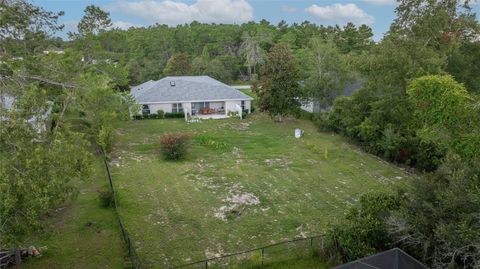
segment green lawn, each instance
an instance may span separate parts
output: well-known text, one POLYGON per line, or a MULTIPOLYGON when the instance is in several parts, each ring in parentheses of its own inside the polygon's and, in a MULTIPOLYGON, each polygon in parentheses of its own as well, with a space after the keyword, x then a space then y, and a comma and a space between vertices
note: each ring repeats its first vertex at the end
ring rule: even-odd
POLYGON ((20 268, 44 269, 63 268, 69 269, 121 268, 125 268, 126 252, 113 209, 105 209, 100 207, 97 195, 97 190, 107 184, 107 180, 103 163, 100 159, 96 159, 94 172, 91 178, 80 182, 78 186, 79 192, 77 199, 64 207, 59 209, 57 213, 46 221, 45 233, 35 240, 31 240, 27 243, 40 247, 45 247, 42 257, 27 259, 20 268))
POLYGON ((328 224, 342 217, 346 208, 355 203, 362 193, 375 190, 389 191, 392 185, 401 183, 411 176, 401 169, 364 152, 351 145, 343 137, 327 133, 319 133, 310 121, 290 119, 284 124, 274 123, 265 115, 255 114, 242 121, 234 119, 205 121, 188 125, 182 120, 145 120, 122 123, 117 130, 118 137, 111 164, 115 183, 120 199, 120 212, 135 243, 137 251, 147 266, 171 266, 269 244, 297 237, 321 234, 328 224), (158 142, 161 132, 186 131, 192 135, 192 147, 186 160, 178 162, 163 161, 158 155, 158 142), (305 131, 305 136, 299 140, 292 137, 297 126, 305 131))

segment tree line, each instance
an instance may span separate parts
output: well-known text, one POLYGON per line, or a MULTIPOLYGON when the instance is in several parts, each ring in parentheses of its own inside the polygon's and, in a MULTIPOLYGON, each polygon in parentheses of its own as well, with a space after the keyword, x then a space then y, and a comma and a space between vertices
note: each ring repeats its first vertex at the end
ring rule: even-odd
POLYGON ((56 46, 62 49, 67 48, 76 48, 84 51, 89 59, 108 59, 117 63, 126 69, 128 80, 119 81, 119 86, 125 87, 142 83, 149 80, 156 80, 169 75, 208 75, 227 83, 240 80, 249 81, 257 79, 259 69, 265 61, 266 54, 275 43, 286 43, 294 50, 300 50, 309 47, 312 38, 332 41, 341 54, 360 53, 368 49, 374 44, 372 40, 373 33, 371 28, 365 25, 356 26, 350 23, 343 27, 337 26, 322 26, 306 21, 289 25, 284 21, 274 25, 265 20, 240 24, 208 24, 196 22, 173 27, 158 24, 147 27, 133 27, 127 30, 111 29, 111 23, 108 13, 95 6, 90 6, 85 9, 85 16, 78 26, 78 33, 69 33, 69 42, 57 42, 56 46), (91 29, 84 26, 86 19, 97 26, 91 29))

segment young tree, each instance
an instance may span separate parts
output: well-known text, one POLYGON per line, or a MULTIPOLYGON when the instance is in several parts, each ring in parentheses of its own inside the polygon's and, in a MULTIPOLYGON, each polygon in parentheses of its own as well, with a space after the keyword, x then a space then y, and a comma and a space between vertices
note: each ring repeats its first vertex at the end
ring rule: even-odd
MULTIPOLYGON (((56 23, 58 16, 23 1, 1 1, 0 7, 7 15, 8 20, 0 19, 2 37, 9 41, 1 42, 2 60, 0 72, 1 94, 13 98, 14 104, 11 108, 0 111, 0 170, 0 248, 16 250, 23 244, 28 244, 30 236, 41 229, 43 223, 40 219, 75 195, 75 182, 86 177, 90 169, 90 147, 86 136, 91 135, 98 144, 102 145, 102 127, 95 123, 113 120, 112 114, 123 109, 118 106, 105 105, 105 100, 119 100, 91 91, 97 87, 106 87, 111 90, 110 85, 100 83, 93 78, 99 76, 97 67, 85 61, 81 61, 82 53, 68 48, 63 54, 51 54, 45 55, 38 49, 50 43, 50 34, 61 28, 56 23), (92 113, 88 118, 91 128, 84 132, 70 127, 76 123, 66 114, 75 115, 84 101, 97 106, 89 109, 92 113), (92 101, 102 99, 96 103, 92 101)), ((20 255, 16 255, 17 259, 16 264, 20 263, 20 255)))
POLYGON ((188 55, 184 53, 179 53, 172 55, 168 61, 164 70, 163 71, 164 75, 169 76, 174 76, 191 75, 192 70, 191 69, 191 61, 188 55))
POLYGON ((244 32, 242 35, 242 39, 243 41, 241 45, 241 50, 245 58, 245 64, 247 67, 249 79, 252 79, 252 75, 256 75, 256 66, 264 63, 264 59, 265 51, 262 47, 263 44, 271 43, 272 39, 268 32, 260 29, 257 33, 244 32))
POLYGON ((304 74, 305 78, 304 83, 307 97, 316 101, 323 107, 329 106, 338 95, 342 93, 348 83, 353 80, 353 75, 348 66, 345 56, 340 53, 333 41, 329 40, 325 42, 317 38, 311 40, 310 48, 303 50, 302 60, 302 64, 304 67, 304 74))
POLYGON ((283 117, 289 113, 297 112, 301 106, 300 99, 302 95, 299 84, 299 73, 296 62, 287 44, 278 44, 273 46, 267 57, 266 63, 262 68, 260 81, 255 85, 254 90, 257 94, 258 98, 258 105, 260 109, 269 113, 272 118, 276 116, 279 122, 283 122, 283 117))
POLYGON ((2 116, 0 134, 0 248, 14 250, 16 254, 16 265, 21 262, 18 249, 31 234, 41 229, 42 225, 41 218, 72 197, 75 193, 75 184, 77 180, 85 178, 90 170, 90 155, 87 150, 87 142, 81 134, 72 132, 67 128, 61 128, 52 133, 40 130, 47 122, 44 118, 49 108, 42 90, 33 85, 22 87, 22 96, 16 96, 15 105, 11 110, 0 110, 2 116))

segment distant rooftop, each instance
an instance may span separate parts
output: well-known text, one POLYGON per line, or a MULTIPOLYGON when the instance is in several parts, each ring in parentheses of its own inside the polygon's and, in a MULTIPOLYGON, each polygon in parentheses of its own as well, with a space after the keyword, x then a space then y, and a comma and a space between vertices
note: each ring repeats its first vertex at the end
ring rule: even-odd
POLYGON ((429 269, 427 267, 406 253, 402 250, 398 248, 395 248, 379 253, 348 263, 332 268, 334 269, 429 269))
POLYGON ((163 103, 187 101, 187 102, 196 101, 234 100, 252 100, 251 97, 227 85, 208 76, 171 76, 155 81, 151 80, 130 89, 132 94, 138 103, 163 103))

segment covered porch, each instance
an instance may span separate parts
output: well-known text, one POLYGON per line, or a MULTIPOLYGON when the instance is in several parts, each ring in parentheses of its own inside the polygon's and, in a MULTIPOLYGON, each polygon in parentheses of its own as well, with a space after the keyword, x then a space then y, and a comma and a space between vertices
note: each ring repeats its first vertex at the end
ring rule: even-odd
POLYGON ((223 118, 227 117, 226 109, 225 105, 225 101, 219 101, 215 102, 192 102, 191 105, 191 113, 193 116, 197 116, 203 118, 223 118))

